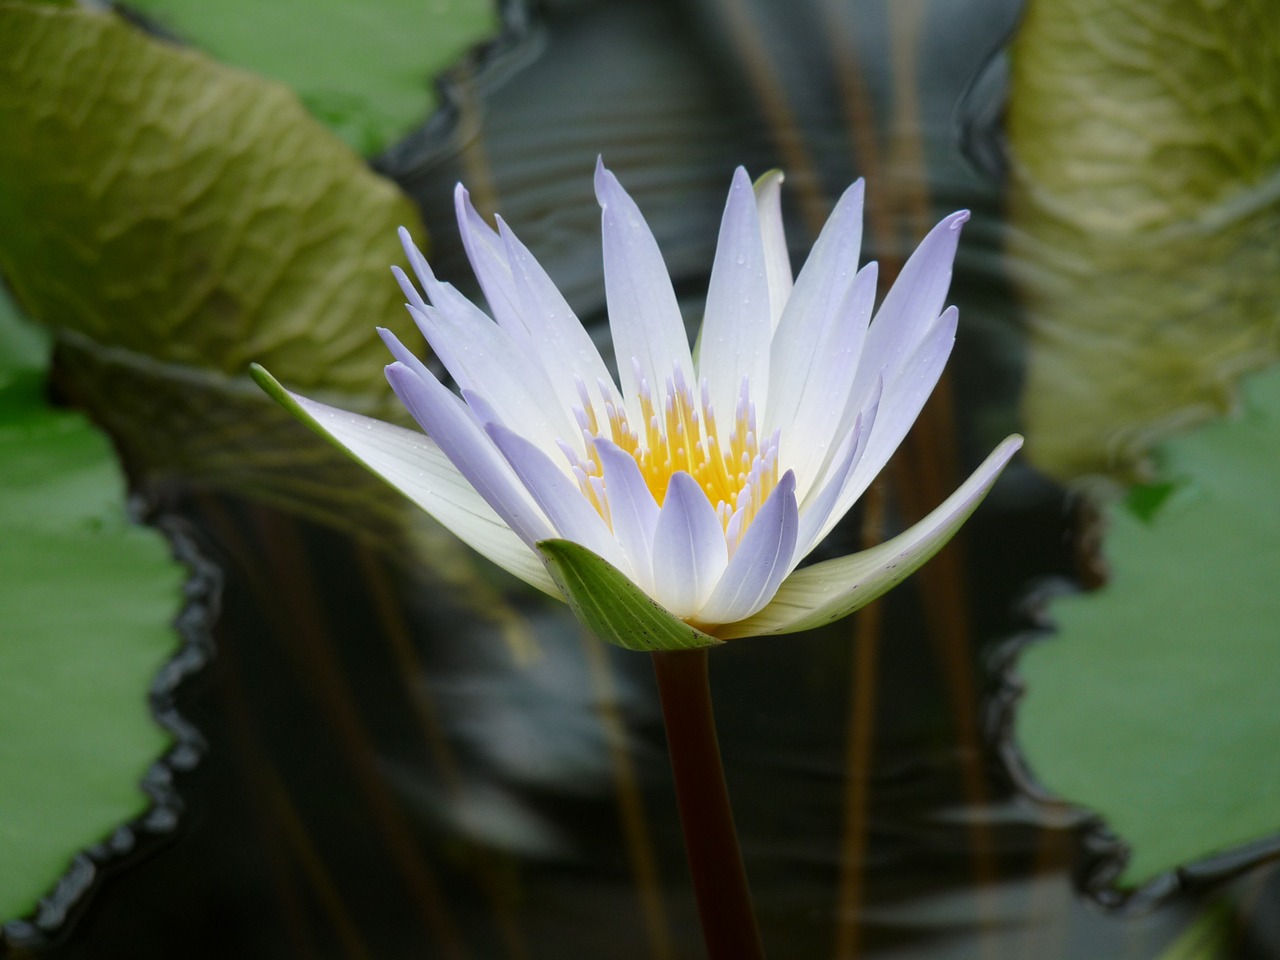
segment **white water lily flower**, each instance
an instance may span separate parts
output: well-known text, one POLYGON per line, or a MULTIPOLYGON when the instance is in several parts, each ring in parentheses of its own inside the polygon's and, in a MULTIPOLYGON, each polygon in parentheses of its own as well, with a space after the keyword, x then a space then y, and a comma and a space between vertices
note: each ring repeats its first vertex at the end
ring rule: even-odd
POLYGON ((462 240, 493 317, 436 277, 405 231, 401 238, 421 291, 396 267, 409 311, 461 393, 450 391, 390 331, 380 331, 394 357, 386 376, 426 436, 287 394, 262 371, 263 386, 492 561, 545 592, 563 596, 601 633, 627 633, 640 591, 663 608, 653 616, 694 628, 682 639, 607 637, 628 646, 696 645, 748 634, 791 632, 834 619, 883 593, 935 553, 977 505, 1022 440, 1012 436, 935 512, 897 538, 863 553, 796 570, 867 488, 900 443, 934 387, 953 346, 958 311, 944 305, 964 211, 945 218, 919 245, 873 318, 877 264, 858 269, 863 199, 861 180, 842 196, 794 282, 781 225, 779 173, 753 184, 741 167, 734 175, 722 221, 695 360, 659 247, 636 205, 612 173, 599 164, 594 183, 603 214, 604 270, 617 380, 550 278, 500 218, 495 231, 477 214, 461 184, 454 195, 462 240))

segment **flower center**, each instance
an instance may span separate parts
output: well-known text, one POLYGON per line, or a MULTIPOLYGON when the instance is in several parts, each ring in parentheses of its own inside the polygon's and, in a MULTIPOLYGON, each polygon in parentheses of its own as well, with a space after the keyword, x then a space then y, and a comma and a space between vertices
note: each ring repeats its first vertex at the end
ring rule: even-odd
POLYGON ((634 458, 655 501, 662 506, 672 474, 682 471, 692 476, 714 506, 732 552, 778 481, 778 432, 762 443, 758 434, 755 405, 750 401, 748 380, 743 379, 727 435, 721 435, 704 379, 698 400, 678 367, 666 380, 662 394, 656 398, 649 384, 637 372, 638 396, 642 425, 632 426, 624 409, 602 385, 607 424, 600 423, 583 383, 578 384, 582 403, 573 410, 583 433, 587 455, 585 461, 566 449, 582 492, 607 522, 611 520, 603 472, 593 441, 597 438, 607 438, 634 458))

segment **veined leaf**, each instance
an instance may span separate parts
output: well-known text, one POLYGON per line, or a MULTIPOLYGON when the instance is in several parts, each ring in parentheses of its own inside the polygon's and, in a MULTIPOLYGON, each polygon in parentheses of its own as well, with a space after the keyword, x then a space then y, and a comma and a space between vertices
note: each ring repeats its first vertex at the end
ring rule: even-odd
POLYGON ((385 352, 370 331, 376 324, 402 319, 401 296, 386 271, 401 255, 394 230, 402 223, 421 233, 416 210, 392 183, 371 173, 357 156, 308 116, 292 90, 217 63, 202 54, 150 38, 109 12, 0 1, 0 207, 0 266, 22 307, 35 319, 153 361, 239 378, 253 361, 264 362, 291 385, 363 400, 366 406, 389 394, 379 381, 385 352))
POLYGON ((290 386, 387 419, 404 415, 381 375, 387 356, 373 328, 407 326, 402 300, 388 267, 402 258, 396 226, 424 235, 415 206, 307 113, 293 90, 143 33, 108 11, 0 0, 0 219, 0 270, 29 314, 59 332, 59 385, 106 426, 134 467, 151 478, 167 475, 261 499, 417 557, 428 577, 466 585, 478 605, 504 619, 501 599, 478 572, 466 549, 266 398, 246 376, 250 362, 263 361, 290 386))

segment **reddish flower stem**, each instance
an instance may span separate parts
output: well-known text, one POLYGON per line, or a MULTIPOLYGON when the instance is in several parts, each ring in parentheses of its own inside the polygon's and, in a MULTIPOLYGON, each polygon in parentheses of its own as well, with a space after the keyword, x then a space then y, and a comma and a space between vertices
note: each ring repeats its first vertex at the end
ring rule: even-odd
POLYGON ((656 652, 652 654, 658 684, 687 857, 709 960, 765 960, 732 813, 716 735, 708 675, 708 653, 707 649, 656 652))

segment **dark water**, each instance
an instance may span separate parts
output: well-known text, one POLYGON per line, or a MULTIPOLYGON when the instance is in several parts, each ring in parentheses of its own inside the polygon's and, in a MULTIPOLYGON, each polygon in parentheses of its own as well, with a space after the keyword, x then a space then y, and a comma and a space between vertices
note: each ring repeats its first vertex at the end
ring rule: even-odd
MULTIPOLYGON (((182 543, 208 564, 192 612, 208 618, 213 657, 174 694, 201 761, 174 774, 181 815, 173 829, 140 830, 135 853, 111 859, 64 926, 10 928, 10 953, 50 958, 175 957, 699 957, 701 947, 682 855, 649 661, 586 638, 563 609, 478 563, 451 577, 447 559, 366 542, 189 479, 151 475, 125 444, 137 490, 182 543)), ((927 224, 960 205, 972 208, 951 298, 961 307, 961 334, 948 378, 876 493, 891 531, 930 510, 1016 422, 1023 351, 1017 304, 1004 279, 998 53, 1017 13, 1017 5, 964 3, 928 7, 717 0, 595 3, 564 0, 534 16, 511 8, 509 34, 452 78, 452 110, 375 162, 417 199, 429 224, 437 273, 462 284, 469 273, 452 225, 451 186, 461 177, 482 205, 499 208, 596 330, 603 320, 597 209, 589 191, 595 155, 603 153, 654 225, 691 321, 696 318, 730 169, 785 167, 794 251, 803 251, 833 198, 856 175, 869 176, 869 252, 891 272, 927 224), (910 99, 889 55, 905 18, 920 16, 910 99)), ((735 642, 713 654, 712 675, 726 767, 766 944, 774 957, 1156 958, 1195 918, 1220 910, 1235 958, 1280 957, 1276 870, 1262 866, 1219 880, 1170 881, 1126 909, 1106 908, 1080 885, 1115 868, 1118 848, 1085 813, 1035 799, 1018 787, 1006 761, 1010 645, 1040 629, 1037 596, 1093 579, 1088 507, 1016 462, 956 543, 869 613, 804 636, 735 642)), ((841 554, 856 545, 866 511, 857 509, 822 550, 841 554)))

